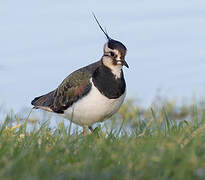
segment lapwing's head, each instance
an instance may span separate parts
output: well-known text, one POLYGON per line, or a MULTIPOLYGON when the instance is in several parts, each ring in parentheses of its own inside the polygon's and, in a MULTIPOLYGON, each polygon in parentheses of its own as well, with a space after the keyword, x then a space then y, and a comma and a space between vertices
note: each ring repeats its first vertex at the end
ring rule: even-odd
POLYGON ((125 57, 127 50, 127 48, 120 42, 111 38, 110 37, 106 31, 104 31, 104 30, 98 21, 96 17, 93 12, 93 15, 95 19, 101 30, 102 30, 106 37, 108 41, 105 43, 104 48, 104 53, 102 59, 102 63, 113 71, 121 70, 122 68, 122 66, 126 66, 128 69, 129 67, 126 61, 125 62, 125 57))
POLYGON ((126 61, 125 62, 125 57, 127 50, 125 46, 120 42, 112 39, 108 39, 108 41, 109 42, 105 43, 104 48, 104 52, 103 56, 104 61, 108 61, 106 62, 102 62, 105 63, 109 63, 114 66, 117 66, 122 67, 123 65, 127 67, 128 69, 129 67, 126 61))

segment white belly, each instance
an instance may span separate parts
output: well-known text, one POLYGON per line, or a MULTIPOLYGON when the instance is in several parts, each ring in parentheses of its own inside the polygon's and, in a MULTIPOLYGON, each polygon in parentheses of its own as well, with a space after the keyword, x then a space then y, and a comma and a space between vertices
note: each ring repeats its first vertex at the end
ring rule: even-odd
POLYGON ((79 100, 66 110, 65 109, 64 114, 63 116, 68 119, 73 121, 75 123, 81 125, 91 125, 96 122, 102 121, 110 117, 116 112, 117 112, 124 100, 126 93, 126 92, 116 99, 110 99, 102 95, 99 91, 94 85, 91 90, 86 96, 79 100))

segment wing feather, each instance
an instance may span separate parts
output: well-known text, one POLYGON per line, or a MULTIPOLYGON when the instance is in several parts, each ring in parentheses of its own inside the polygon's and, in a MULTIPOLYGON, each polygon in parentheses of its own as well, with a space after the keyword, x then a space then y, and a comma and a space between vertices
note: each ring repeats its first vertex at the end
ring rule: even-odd
POLYGON ((74 103, 89 93, 90 90, 92 85, 90 81, 90 79, 95 71, 99 66, 100 65, 100 61, 97 62, 92 64, 86 67, 80 69, 72 73, 61 83, 57 89, 56 98, 55 96, 54 102, 52 107, 51 107, 54 112, 61 113, 69 107, 74 103))
POLYGON ((31 104, 36 108, 40 108, 46 110, 53 111, 57 113, 63 113, 65 109, 69 107, 78 100, 88 94, 90 90, 92 85, 90 81, 90 79, 95 71, 100 65, 102 61, 97 62, 89 65, 71 73, 68 77, 64 79, 62 83, 59 85, 57 89, 45 95, 38 97, 33 100, 31 104))

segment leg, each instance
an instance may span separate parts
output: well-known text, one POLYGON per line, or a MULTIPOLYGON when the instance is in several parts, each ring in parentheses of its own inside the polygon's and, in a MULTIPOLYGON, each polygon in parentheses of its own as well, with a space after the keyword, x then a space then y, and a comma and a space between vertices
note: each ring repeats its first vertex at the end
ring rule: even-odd
POLYGON ((87 133, 87 131, 86 126, 83 126, 83 135, 86 135, 87 133))
POLYGON ((88 126, 88 127, 92 134, 93 130, 92 126, 88 126))

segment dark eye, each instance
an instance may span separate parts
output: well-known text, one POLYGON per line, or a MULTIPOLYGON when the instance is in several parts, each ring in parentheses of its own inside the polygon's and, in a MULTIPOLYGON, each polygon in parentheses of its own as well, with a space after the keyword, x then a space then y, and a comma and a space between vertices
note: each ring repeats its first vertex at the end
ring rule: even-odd
POLYGON ((112 52, 110 52, 110 55, 113 57, 116 55, 112 52))

